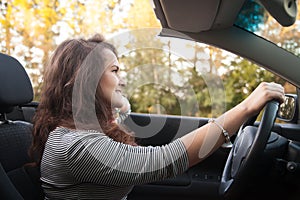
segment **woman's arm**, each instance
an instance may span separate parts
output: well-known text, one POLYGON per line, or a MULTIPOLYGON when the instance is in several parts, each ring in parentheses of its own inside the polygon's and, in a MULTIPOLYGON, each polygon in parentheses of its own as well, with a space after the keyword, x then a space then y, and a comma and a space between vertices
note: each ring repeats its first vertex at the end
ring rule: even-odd
POLYGON ((267 83, 263 82, 242 102, 216 119, 215 120, 217 124, 209 123, 184 136, 181 139, 185 146, 187 150, 189 161, 189 165, 192 166, 204 159, 218 148, 225 142, 225 138, 220 127, 216 124, 220 125, 228 132, 230 136, 234 134, 245 121, 250 117, 260 112, 260 111, 264 106, 267 102, 273 99, 277 99, 281 102, 283 102, 284 96, 284 90, 282 86, 278 84, 274 83, 267 83))
POLYGON ((98 183, 96 184, 127 186, 151 182, 173 177, 184 172, 188 167, 188 159, 185 147, 182 142, 178 139, 166 145, 153 147, 153 146, 144 147, 140 146, 133 146, 114 141, 110 138, 98 132, 90 133, 82 131, 83 132, 76 132, 72 137, 73 139, 63 146, 68 146, 65 152, 68 168, 77 181, 83 182, 98 183))

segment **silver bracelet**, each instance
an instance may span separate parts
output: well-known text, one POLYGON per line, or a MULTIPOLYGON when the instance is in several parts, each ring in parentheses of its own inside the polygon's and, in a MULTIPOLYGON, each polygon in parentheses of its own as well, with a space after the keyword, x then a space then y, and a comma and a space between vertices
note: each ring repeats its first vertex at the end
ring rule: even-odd
POLYGON ((212 118, 208 120, 208 123, 213 123, 219 127, 222 131, 223 134, 225 138, 225 143, 229 144, 230 143, 231 144, 229 133, 214 119, 212 119, 212 118))

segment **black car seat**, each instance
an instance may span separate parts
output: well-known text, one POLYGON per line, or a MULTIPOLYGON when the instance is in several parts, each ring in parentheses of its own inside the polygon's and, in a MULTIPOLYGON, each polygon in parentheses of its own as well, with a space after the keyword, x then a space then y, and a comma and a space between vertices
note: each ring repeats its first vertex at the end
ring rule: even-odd
POLYGON ((31 165, 27 165, 27 163, 32 163, 33 160, 28 156, 28 150, 32 140, 32 124, 28 122, 17 120, 8 120, 7 115, 13 111, 15 107, 30 103, 33 98, 33 89, 29 78, 23 66, 13 57, 0 53, 0 180, 1 178, 0 186, 1 188, 0 199, 6 199, 10 196, 10 199, 19 199, 19 197, 32 200, 37 199, 42 199, 43 197, 41 187, 39 181, 39 168, 31 165))

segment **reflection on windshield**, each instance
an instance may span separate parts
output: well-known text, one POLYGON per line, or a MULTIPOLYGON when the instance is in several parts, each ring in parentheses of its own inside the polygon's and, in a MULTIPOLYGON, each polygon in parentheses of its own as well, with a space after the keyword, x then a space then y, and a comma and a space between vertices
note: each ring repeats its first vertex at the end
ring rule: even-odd
MULTIPOLYGON (((275 20, 258 0, 246 0, 234 24, 239 27, 245 29, 258 35, 268 40, 290 52, 300 57, 300 18, 299 20, 300 15, 298 15, 296 20, 294 24, 290 26, 284 27, 282 26, 275 20)), ((300 6, 300 1, 297 1, 298 9, 300 6)))
POLYGON ((259 31, 259 28, 265 23, 266 17, 265 10, 263 6, 259 4, 255 1, 251 0, 247 1, 246 1, 235 22, 235 26, 236 25, 247 30, 251 32, 255 32, 259 31))

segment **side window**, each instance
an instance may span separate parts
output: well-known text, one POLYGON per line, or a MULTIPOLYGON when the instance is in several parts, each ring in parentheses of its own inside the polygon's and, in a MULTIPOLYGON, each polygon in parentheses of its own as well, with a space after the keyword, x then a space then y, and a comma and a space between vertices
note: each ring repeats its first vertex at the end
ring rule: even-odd
POLYGON ((136 34, 136 40, 130 44, 137 44, 142 41, 139 47, 127 45, 127 51, 121 55, 120 60, 125 75, 127 84, 126 89, 127 96, 132 106, 132 112, 176 115, 202 117, 216 117, 238 104, 250 94, 258 85, 261 81, 272 82, 276 82, 282 84, 285 88, 286 93, 296 93, 295 87, 279 77, 272 73, 247 60, 226 51, 207 45, 185 40, 171 38, 157 39, 149 38, 142 40, 136 34))

